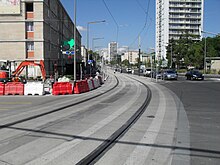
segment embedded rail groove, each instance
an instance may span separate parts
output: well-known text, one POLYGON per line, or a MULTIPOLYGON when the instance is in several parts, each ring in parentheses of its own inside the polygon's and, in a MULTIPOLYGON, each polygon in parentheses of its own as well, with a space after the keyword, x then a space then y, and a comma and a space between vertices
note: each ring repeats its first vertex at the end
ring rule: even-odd
POLYGON ((85 102, 96 98, 105 94, 111 91, 117 87, 119 83, 119 81, 117 77, 115 75, 115 77, 117 81, 117 83, 111 88, 104 92, 94 96, 80 101, 75 103, 71 104, 55 109, 52 110, 44 113, 42 113, 32 116, 19 120, 9 123, 2 125, 0 125, 0 129, 6 128, 14 125, 22 123, 28 121, 39 118, 40 117, 44 116, 60 111, 71 107, 85 102))
POLYGON ((129 119, 117 130, 107 139, 94 150, 88 155, 82 159, 76 164, 78 165, 85 165, 94 164, 116 143, 116 140, 119 140, 129 129, 141 116, 144 113, 150 102, 152 97, 152 93, 150 89, 147 85, 140 81, 134 78, 128 77, 130 78, 137 81, 146 87, 148 91, 147 93, 148 93, 146 98, 143 104, 142 105, 129 119))

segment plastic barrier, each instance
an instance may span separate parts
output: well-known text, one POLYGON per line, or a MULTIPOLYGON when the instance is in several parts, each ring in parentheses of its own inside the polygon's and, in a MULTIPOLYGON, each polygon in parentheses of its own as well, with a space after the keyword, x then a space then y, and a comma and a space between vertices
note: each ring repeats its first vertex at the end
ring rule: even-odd
POLYGON ((90 79, 92 83, 93 89, 95 89, 94 81, 91 77, 90 79))
POLYGON ((97 88, 99 87, 99 83, 98 79, 94 78, 93 80, 94 82, 94 87, 97 88))
POLYGON ((103 83, 104 83, 102 78, 103 77, 99 75, 98 78, 101 86, 103 83))
POLYGON ((88 92, 89 90, 89 88, 87 80, 82 80, 82 84, 83 92, 88 92))
POLYGON ((24 95, 44 95, 45 93, 44 88, 44 84, 40 82, 27 82, 24 86, 24 95))
POLYGON ((24 93, 24 84, 20 82, 7 82, 9 83, 5 84, 5 95, 23 95, 24 93))
POLYGON ((91 79, 88 79, 87 81, 89 88, 90 91, 94 89, 94 87, 91 79))
POLYGON ((79 94, 83 92, 82 81, 76 81, 74 87, 74 94, 79 94))
POLYGON ((5 84, 0 82, 0 95, 4 95, 5 88, 5 84))
POLYGON ((52 94, 55 95, 61 95, 72 94, 73 92, 73 84, 69 82, 57 82, 53 85, 52 94))

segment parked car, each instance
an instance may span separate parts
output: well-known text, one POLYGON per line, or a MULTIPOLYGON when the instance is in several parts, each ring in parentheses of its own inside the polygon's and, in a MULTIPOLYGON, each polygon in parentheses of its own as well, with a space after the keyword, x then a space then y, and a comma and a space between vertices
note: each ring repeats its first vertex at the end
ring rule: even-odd
POLYGON ((157 71, 152 71, 151 74, 152 74, 152 78, 153 78, 157 79, 155 78, 160 79, 162 78, 162 72, 161 71, 155 72, 157 71))
POLYGON ((166 70, 168 71, 164 71, 162 77, 162 79, 167 80, 177 80, 178 76, 178 75, 175 71, 171 70, 166 70))
POLYGON ((130 68, 126 68, 126 72, 128 73, 132 73, 132 69, 130 68))
POLYGON ((150 77, 151 73, 151 69, 146 69, 144 73, 144 76, 149 77, 150 77))
POLYGON ((200 72, 197 70, 192 70, 188 71, 185 75, 186 79, 189 80, 204 80, 204 75, 200 72))

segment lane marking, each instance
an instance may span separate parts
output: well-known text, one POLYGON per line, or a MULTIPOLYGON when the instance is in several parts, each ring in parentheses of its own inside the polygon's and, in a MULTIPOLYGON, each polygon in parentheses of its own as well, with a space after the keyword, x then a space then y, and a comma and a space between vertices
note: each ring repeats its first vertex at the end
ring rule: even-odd
MULTIPOLYGON (((62 155, 66 152, 74 148, 75 146, 84 141, 81 139, 75 139, 69 142, 65 142, 50 150, 45 153, 41 156, 25 164, 26 165, 44 165, 49 163, 55 159, 62 155)), ((138 90, 137 91, 133 96, 131 99, 132 100, 128 102, 115 112, 106 118, 97 123, 93 126, 81 133, 77 136, 88 137, 90 136, 111 122, 115 119, 122 114, 127 111, 127 107, 132 106, 136 101, 141 93, 141 88, 138 88, 137 84, 135 84, 138 90)))
MULTIPOLYGON (((154 119, 144 135, 140 142, 141 143, 150 144, 154 144, 157 137, 159 133, 163 120, 165 115, 166 105, 166 99, 163 93, 156 87, 154 87, 158 90, 160 98, 158 109, 154 119)), ((141 146, 137 146, 130 155, 124 164, 124 165, 143 164, 145 163, 145 161, 147 158, 152 147, 141 146)))
POLYGON ((10 110, 7 108, 0 108, 0 110, 10 110))
POLYGON ((0 102, 0 105, 30 105, 33 103, 31 102, 0 102))

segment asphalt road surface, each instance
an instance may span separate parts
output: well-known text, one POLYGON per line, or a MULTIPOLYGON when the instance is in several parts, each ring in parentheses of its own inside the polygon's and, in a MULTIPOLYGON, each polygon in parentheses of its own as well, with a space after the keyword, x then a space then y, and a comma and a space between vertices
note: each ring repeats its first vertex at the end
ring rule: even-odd
POLYGON ((129 74, 114 73, 110 70, 109 77, 103 86, 90 92, 78 95, 60 96, 4 96, 0 98, 0 165, 68 165, 77 164, 96 151, 98 147, 122 127, 126 124, 129 118, 141 107, 150 91, 143 85, 145 84, 149 87, 152 95, 149 105, 138 119, 108 148, 96 158, 95 164, 116 165, 133 165, 160 164, 169 165, 219 164, 220 146, 219 142, 220 128, 219 103, 220 89, 219 80, 191 81, 185 81, 182 77, 177 81, 153 81, 149 78, 136 76, 129 74), (96 95, 96 98, 90 99, 96 95))
POLYGON ((184 77, 180 77, 178 81, 159 81, 158 83, 166 87, 174 92, 179 98, 183 104, 184 108, 186 112, 189 123, 190 137, 190 159, 192 165, 202 165, 200 164, 209 165, 216 165, 220 164, 220 119, 220 83, 219 79, 208 78, 203 81, 186 81, 184 77))

